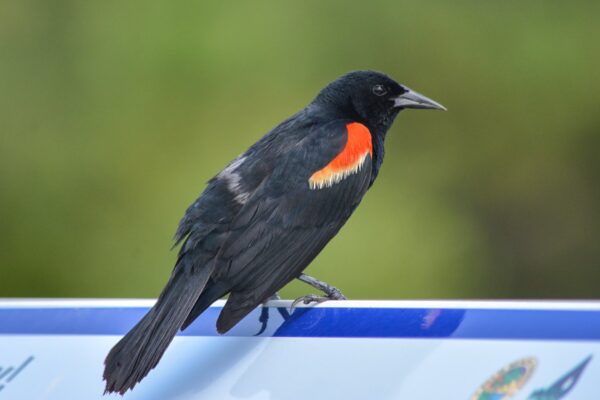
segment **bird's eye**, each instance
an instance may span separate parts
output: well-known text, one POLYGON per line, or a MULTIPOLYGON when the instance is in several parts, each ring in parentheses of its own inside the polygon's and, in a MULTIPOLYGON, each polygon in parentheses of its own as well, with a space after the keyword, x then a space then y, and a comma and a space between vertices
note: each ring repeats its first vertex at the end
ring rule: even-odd
POLYGON ((377 84, 373 86, 372 89, 373 94, 377 95, 378 96, 383 96, 387 94, 387 90, 384 86, 380 84, 377 84))

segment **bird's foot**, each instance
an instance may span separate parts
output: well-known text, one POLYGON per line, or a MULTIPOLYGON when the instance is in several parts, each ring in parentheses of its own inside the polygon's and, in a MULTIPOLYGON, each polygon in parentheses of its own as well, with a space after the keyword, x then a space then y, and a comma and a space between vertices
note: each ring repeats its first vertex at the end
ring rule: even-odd
POLYGON ((296 278, 299 280, 312 286, 317 289, 323 291, 327 295, 326 299, 335 300, 346 300, 346 298, 339 289, 323 281, 321 281, 315 278, 302 273, 296 278))
POLYGON ((320 296, 312 294, 307 295, 297 298, 292 304, 290 308, 290 315, 294 311, 298 304, 302 304, 307 305, 313 303, 318 304, 330 300, 345 300, 346 298, 337 288, 331 287, 334 289, 325 296, 320 296))
POLYGON ((318 304, 325 301, 329 300, 329 298, 324 296, 320 296, 312 294, 309 294, 295 299, 290 308, 290 314, 292 314, 297 306, 297 305, 303 303, 301 304, 307 305, 311 303, 315 303, 318 304))

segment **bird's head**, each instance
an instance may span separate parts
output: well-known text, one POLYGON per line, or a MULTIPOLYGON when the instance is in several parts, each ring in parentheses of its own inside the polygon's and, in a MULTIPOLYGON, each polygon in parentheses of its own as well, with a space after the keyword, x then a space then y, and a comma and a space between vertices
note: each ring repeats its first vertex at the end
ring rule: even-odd
POLYGON ((430 109, 447 110, 444 106, 396 82, 385 74, 373 71, 354 71, 342 76, 329 84, 320 92, 314 102, 333 110, 346 117, 354 119, 365 124, 371 128, 384 134, 388 130, 399 111, 410 108, 415 109, 430 109))

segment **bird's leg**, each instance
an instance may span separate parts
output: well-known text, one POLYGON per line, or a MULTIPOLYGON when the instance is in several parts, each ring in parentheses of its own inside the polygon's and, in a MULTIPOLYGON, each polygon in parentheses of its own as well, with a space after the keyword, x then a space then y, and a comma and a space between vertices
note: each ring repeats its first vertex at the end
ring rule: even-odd
POLYGON ((310 285, 326 294, 326 296, 319 296, 311 294, 301 297, 297 299, 292 303, 291 310, 293 311, 297 304, 301 303, 305 304, 309 304, 313 302, 318 303, 329 300, 345 300, 346 298, 339 289, 335 287, 308 275, 302 273, 296 278, 299 280, 310 285))
POLYGON ((268 323, 269 317, 269 309, 266 305, 269 301, 274 300, 280 300, 281 298, 278 293, 275 293, 275 294, 271 296, 264 301, 262 305, 261 312, 259 319, 259 322, 262 324, 260 329, 259 332, 254 335, 254 336, 258 336, 262 334, 266 329, 268 323))
POLYGON ((299 280, 310 285, 319 290, 323 292, 327 295, 327 299, 334 300, 345 300, 346 298, 339 289, 335 287, 308 275, 302 273, 296 278, 299 280))

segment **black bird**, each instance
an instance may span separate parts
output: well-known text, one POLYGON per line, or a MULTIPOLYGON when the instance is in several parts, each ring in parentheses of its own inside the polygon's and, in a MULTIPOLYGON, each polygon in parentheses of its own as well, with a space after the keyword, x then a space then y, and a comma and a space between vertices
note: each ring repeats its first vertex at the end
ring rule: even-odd
POLYGON ((175 236, 176 244, 183 242, 172 274, 154 306, 111 350, 105 361, 106 392, 124 393, 139 382, 155 367, 177 332, 186 328, 216 300, 230 294, 217 322, 217 331, 224 334, 255 308, 268 299, 290 281, 299 279, 324 291, 328 297, 306 296, 298 300, 306 302, 345 298, 338 289, 301 273, 346 222, 376 178, 383 161, 385 136, 397 115, 402 109, 446 109, 439 104, 403 86, 384 74, 371 71, 354 71, 328 84, 307 107, 284 121, 235 159, 210 181, 202 194, 187 210, 179 225, 175 236))

